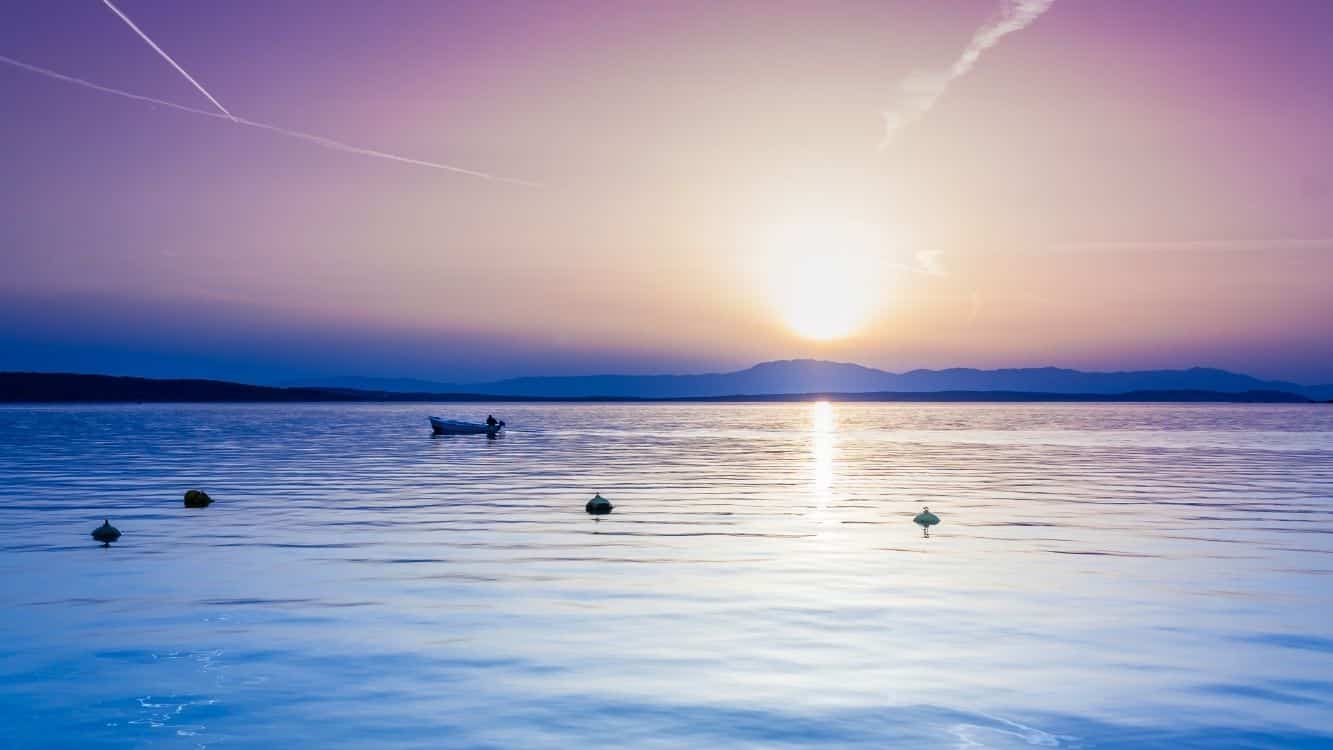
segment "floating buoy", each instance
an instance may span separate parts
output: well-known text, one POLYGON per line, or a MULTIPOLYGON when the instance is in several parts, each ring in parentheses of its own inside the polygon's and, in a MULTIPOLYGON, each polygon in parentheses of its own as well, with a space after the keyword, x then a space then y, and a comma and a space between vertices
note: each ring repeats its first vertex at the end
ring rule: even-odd
POLYGON ((922 527, 924 536, 928 536, 930 527, 940 523, 939 517, 929 511, 929 507, 923 507, 923 511, 914 517, 914 522, 922 527))
POLYGON ((117 529, 109 524, 109 520, 104 519, 104 524, 95 529, 91 532, 91 536, 97 541, 103 543, 103 546, 109 546, 109 544, 118 540, 121 536, 121 532, 117 529))
POLYGON ((199 490, 192 489, 184 493, 184 506, 192 508, 201 508, 209 506, 213 501, 207 493, 199 490))
POLYGON ((589 500, 585 506, 586 513, 596 516, 605 515, 611 513, 613 507, 612 503, 598 493, 593 498, 589 500))

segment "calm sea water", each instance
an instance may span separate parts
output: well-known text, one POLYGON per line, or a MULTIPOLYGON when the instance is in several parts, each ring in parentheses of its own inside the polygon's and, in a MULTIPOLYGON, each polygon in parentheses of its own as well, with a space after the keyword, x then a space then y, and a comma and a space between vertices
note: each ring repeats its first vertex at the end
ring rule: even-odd
POLYGON ((87 406, 0 409, 0 746, 78 748, 771 748, 1298 748, 1333 747, 1333 407, 1100 405, 508 405, 87 406), (480 418, 491 410, 510 424, 502 439, 430 437, 425 414, 480 418), (594 522, 582 506, 598 490, 617 504, 612 516, 594 522), (105 549, 87 536, 106 517, 125 535, 105 549), (944 519, 928 539, 910 520, 923 504, 944 519), (199 487, 218 501, 203 511, 182 508, 183 490, 199 487))

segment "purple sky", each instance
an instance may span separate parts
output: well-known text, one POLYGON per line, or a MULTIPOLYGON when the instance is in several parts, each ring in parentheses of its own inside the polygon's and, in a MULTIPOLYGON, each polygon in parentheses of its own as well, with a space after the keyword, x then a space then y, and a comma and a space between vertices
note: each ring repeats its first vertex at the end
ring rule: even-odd
MULTIPOLYGON (((1003 19, 1001 1, 909 2, 275 2, 183 3, 166 0, 120 0, 115 4, 237 117, 396 155, 539 183, 530 187, 331 149, 279 133, 128 99, 0 63, 0 368, 279 380, 331 373, 465 380, 524 374, 722 370, 772 358, 815 356, 889 368, 1058 365, 1102 370, 1206 365, 1307 382, 1333 382, 1333 3, 1057 0, 1026 27, 1005 35, 881 150, 886 112, 901 111, 951 67, 977 33, 1003 19), (826 321, 832 307, 856 313, 826 321)), ((213 105, 99 1, 11 3, 0 26, 0 56, 115 89, 209 111, 213 105)))

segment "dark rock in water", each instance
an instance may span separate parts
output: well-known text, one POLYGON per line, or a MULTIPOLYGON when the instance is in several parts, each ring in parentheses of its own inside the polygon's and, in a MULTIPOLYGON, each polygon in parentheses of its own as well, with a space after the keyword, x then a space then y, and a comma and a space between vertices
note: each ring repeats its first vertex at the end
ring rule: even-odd
POLYGON ((595 497, 588 501, 585 507, 586 512, 593 515, 603 515, 611 513, 613 506, 611 502, 597 493, 595 497))
POLYGON ((939 517, 929 511, 929 507, 923 507, 923 511, 914 517, 914 523, 925 527, 929 527, 940 523, 939 517))
POLYGON ((109 524, 109 520, 104 520, 104 524, 95 529, 91 533, 91 537, 107 546, 121 537, 121 532, 117 529, 109 524))
POLYGON ((208 507, 213 501, 206 492, 191 489, 184 494, 184 503, 185 507, 198 508, 208 507))

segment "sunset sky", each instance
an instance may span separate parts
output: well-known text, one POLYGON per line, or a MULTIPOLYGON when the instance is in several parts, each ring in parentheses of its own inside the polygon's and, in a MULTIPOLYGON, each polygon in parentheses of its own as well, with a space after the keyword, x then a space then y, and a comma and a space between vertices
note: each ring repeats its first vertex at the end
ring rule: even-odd
POLYGON ((54 0, 7 4, 0 46, 0 368, 217 377, 267 382, 333 373, 463 380, 534 374, 732 370, 761 360, 813 356, 888 368, 1054 366, 1094 369, 1212 366, 1312 383, 1333 380, 1333 3, 1121 0, 842 2, 355 2, 115 0, 115 5, 235 117, 234 123, 101 1, 54 0), (127 97, 125 93, 176 103, 197 113, 127 97), (969 47, 980 53, 950 80, 969 47), (403 161, 459 167, 503 180, 403 161), (52 73, 123 92, 95 90, 52 73))

